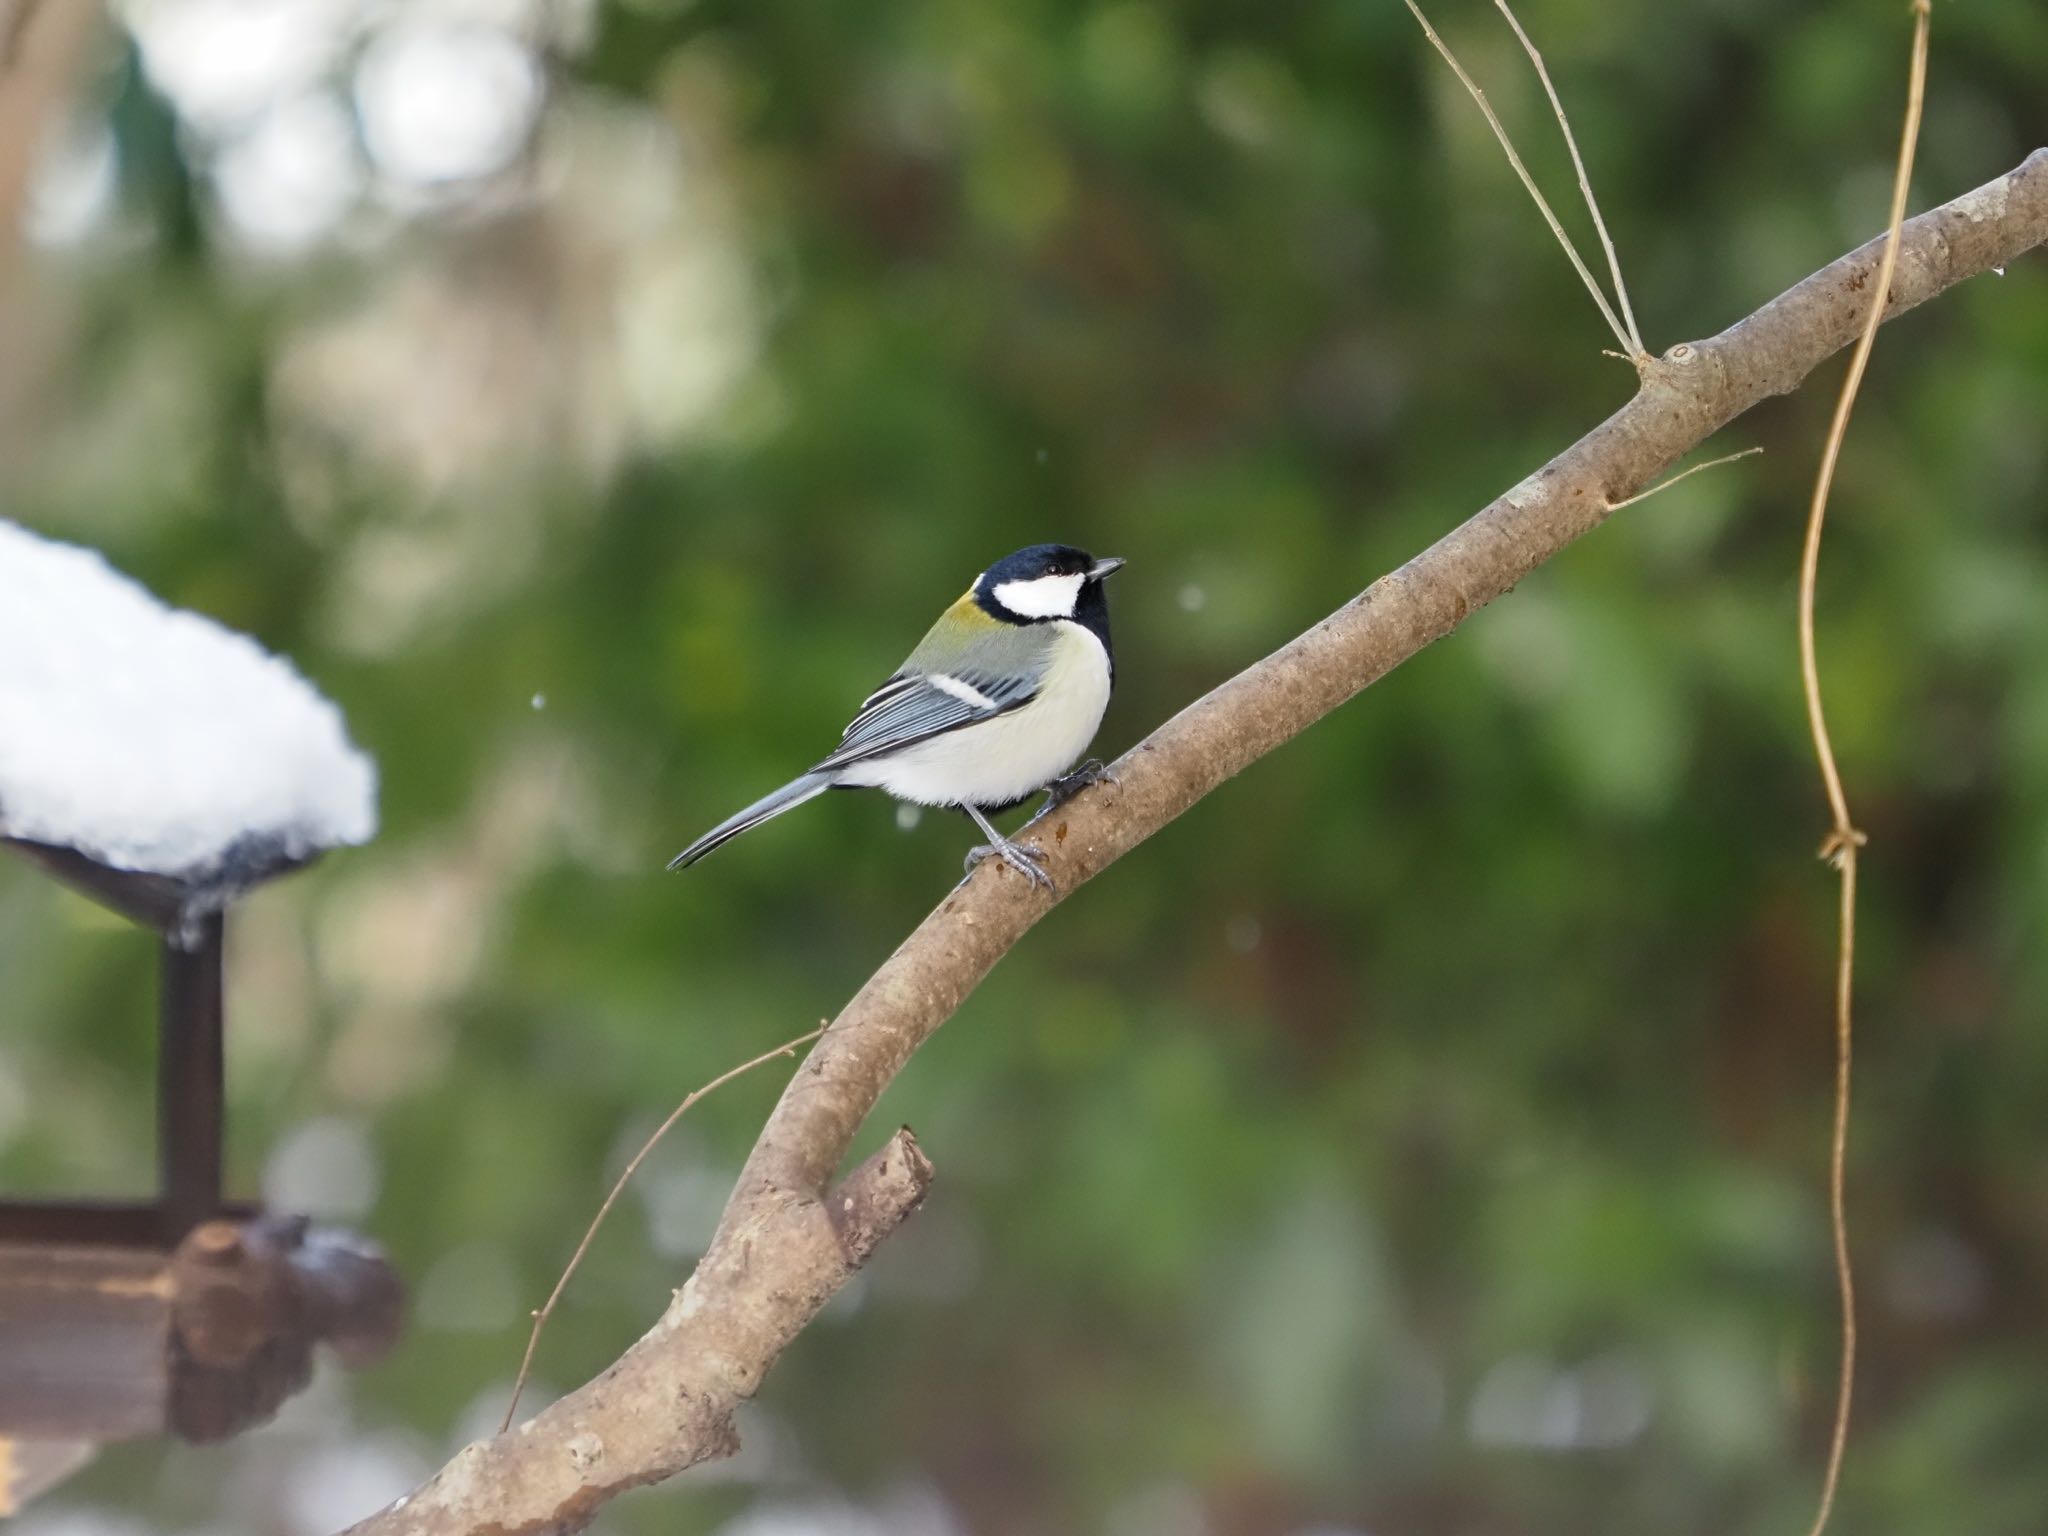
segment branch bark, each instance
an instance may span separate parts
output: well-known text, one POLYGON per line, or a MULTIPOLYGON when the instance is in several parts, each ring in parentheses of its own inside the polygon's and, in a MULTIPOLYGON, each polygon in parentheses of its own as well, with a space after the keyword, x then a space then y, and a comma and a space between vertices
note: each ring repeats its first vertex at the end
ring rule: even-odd
MULTIPOLYGON (((1114 764, 1116 779, 1033 823, 1060 894, 1048 897, 992 859, 950 893, 855 995, 793 1077, 757 1141, 707 1253, 660 1321, 606 1372, 509 1433, 471 1445, 417 1493, 355 1527, 354 1536, 442 1536, 576 1530, 618 1491, 664 1478, 735 1447, 732 1413, 822 1304, 923 1196, 931 1171, 905 1130, 828 1195, 827 1186, 862 1123, 903 1064, 1049 908, 1216 788, 1462 622, 1608 516, 1665 468, 1754 404, 1790 390, 1857 335, 1881 258, 1882 236, 1822 269, 1714 338, 1677 346, 1642 366, 1639 392, 1610 418, 1428 549, 1297 638, 1182 711, 1114 764)), ((2048 149, 2041 149, 2011 173, 1904 224, 1886 319, 2048 242, 2048 149)))
POLYGON ((100 22, 100 7, 88 0, 69 0, 46 6, 39 0, 14 0, 11 6, 0 5, 0 292, 7 286, 18 251, 20 223, 43 134, 71 87, 79 63, 100 22))

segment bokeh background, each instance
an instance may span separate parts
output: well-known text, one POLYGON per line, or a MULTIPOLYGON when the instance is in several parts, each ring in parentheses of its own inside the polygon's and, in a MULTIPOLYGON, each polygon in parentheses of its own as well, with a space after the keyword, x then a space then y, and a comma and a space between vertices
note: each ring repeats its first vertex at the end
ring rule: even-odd
MULTIPOLYGON (((497 1418, 535 1306, 630 1149, 688 1088, 829 1015, 954 880, 969 829, 868 796, 831 796, 676 877, 660 866, 690 836, 808 762, 978 567, 1051 537, 1131 559, 1114 590, 1121 684, 1100 744, 1116 751, 1451 526, 1625 400, 1632 379, 1467 100, 1399 5, 581 0, 122 0, 0 149, 24 189, 0 266, 0 509, 295 657, 382 765, 383 834, 247 902, 232 928, 230 1079, 237 1184, 380 1237, 417 1287, 410 1338, 368 1374, 327 1373, 271 1427, 221 1448, 115 1447, 20 1524, 36 1536, 328 1531, 401 1491, 497 1418)), ((615 1504, 598 1529, 731 1536, 1353 1536, 1802 1530, 1814 1503, 1837 1356, 1823 1203, 1834 882, 1812 855, 1826 821, 1797 698, 1792 594, 1800 518, 1834 369, 1716 441, 1768 450, 1633 509, 1340 713, 1215 795, 1045 921, 903 1075, 868 1136, 910 1122, 941 1169, 940 1191, 767 1381, 736 1460, 615 1504)), ((1887 328, 1851 435, 1823 579, 1820 640, 1837 739, 1868 852, 1852 1198, 1865 1344, 1843 1531, 2029 1533, 2048 1523, 2048 467, 2048 269, 2034 257, 1887 328)), ((1592 163, 1652 346, 1714 331, 1880 228, 1906 68, 1904 5, 1527 1, 1592 163)), ((38 1194, 142 1190, 151 1178, 149 945, 12 862, 0 869, 0 1178, 38 1194)), ((679 1284, 784 1073, 770 1068, 705 1103, 656 1157, 598 1244, 542 1347, 535 1404, 611 1360, 679 1284)), ((2018 4, 1939 7, 1916 207, 2000 174, 2043 138, 2048 12, 2018 4)), ((1477 0, 1433 7, 1564 207, 1570 171, 1512 34, 1477 0)))

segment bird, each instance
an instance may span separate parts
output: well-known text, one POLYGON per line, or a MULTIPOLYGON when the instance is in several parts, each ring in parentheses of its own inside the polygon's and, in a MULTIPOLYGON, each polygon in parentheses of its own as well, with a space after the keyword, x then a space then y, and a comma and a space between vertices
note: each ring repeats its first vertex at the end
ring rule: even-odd
POLYGON ((987 818, 1050 788, 1054 805, 1110 774, 1092 758, 1070 774, 1093 740, 1111 696, 1116 677, 1104 580, 1126 563, 1120 558, 1097 558, 1069 544, 1029 545, 990 565, 940 617, 897 670, 862 702, 835 749, 802 775, 713 827, 670 861, 670 870, 688 867, 733 838, 833 788, 875 787, 912 804, 961 809, 990 841, 967 854, 968 871, 991 854, 1048 891, 1054 883, 1041 865, 1042 851, 1002 836, 987 818))

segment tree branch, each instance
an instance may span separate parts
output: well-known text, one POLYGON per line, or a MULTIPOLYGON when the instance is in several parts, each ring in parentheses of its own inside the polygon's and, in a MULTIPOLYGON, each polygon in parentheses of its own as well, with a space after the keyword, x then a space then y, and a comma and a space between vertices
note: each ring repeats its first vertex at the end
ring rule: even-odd
POLYGON ((61 108, 87 44, 91 42, 100 22, 100 6, 87 0, 72 0, 45 6, 41 0, 14 0, 10 7, 0 0, 0 291, 9 283, 21 236, 20 224, 43 135, 53 115, 61 108))
MULTIPOLYGON (((905 1130, 828 1195, 824 1191, 861 1125, 897 1071, 1056 900, 990 860, 940 904, 856 994, 793 1077, 755 1146, 708 1251, 661 1320, 606 1372, 511 1432, 470 1446, 417 1493, 355 1527, 356 1536, 442 1536, 575 1530, 616 1492, 663 1478, 734 1448, 733 1413, 792 1339, 929 1186, 930 1168, 905 1130)), ((1644 367, 1640 391, 1608 420, 1421 554, 1294 640, 1182 711, 1115 764, 1116 784, 1092 790, 1032 824, 1063 897, 1218 787, 1431 643, 1606 519, 1611 509, 1748 407, 1795 388, 1812 369, 1855 338, 1881 257, 1881 236, 1823 269, 1711 340, 1676 346, 1644 367)), ((2005 176, 1903 225, 1887 319, 2048 241, 2048 148, 2005 176)))

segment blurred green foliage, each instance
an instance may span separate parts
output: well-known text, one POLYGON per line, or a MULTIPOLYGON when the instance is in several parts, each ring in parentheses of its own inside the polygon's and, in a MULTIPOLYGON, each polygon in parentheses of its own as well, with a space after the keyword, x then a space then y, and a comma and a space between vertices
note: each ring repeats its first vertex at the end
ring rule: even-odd
MULTIPOLYGON (((294 656, 382 764, 383 835, 249 901, 235 923, 231 1084, 237 1176, 378 1235, 419 1287, 419 1317, 398 1355, 360 1378, 326 1377, 277 1427, 231 1448, 111 1450, 51 1507, 133 1510, 155 1529, 318 1530, 495 1423, 525 1328, 626 1150, 689 1088, 831 1013, 953 881, 971 829, 941 814, 903 830, 879 796, 831 796, 670 877, 674 848, 810 761, 975 570, 1018 544, 1056 537, 1131 559, 1113 592, 1121 684, 1099 745, 1114 752, 1407 557, 1619 405, 1632 381, 1480 121, 1399 7, 915 2, 869 8, 613 0, 545 57, 545 101, 524 154, 477 185, 360 204, 332 237, 287 257, 251 255, 220 214, 208 149, 121 40, 91 84, 122 166, 113 223, 17 274, 0 443, 3 509, 294 656)), ((1768 450, 1641 505, 1193 812, 1048 918, 906 1071, 867 1136, 910 1122, 940 1168, 940 1192, 773 1373, 738 1466, 621 1502, 602 1529, 1296 1536, 1340 1532, 1786 1532, 1811 1513, 1836 1365, 1823 1201, 1834 883, 1811 853, 1827 822, 1798 703, 1792 600, 1800 518, 1834 370, 1717 442, 1768 450), (829 1495, 881 1514, 772 1514, 829 1495), (916 1525, 905 1488, 952 1520, 916 1525)), ((2038 1531, 2048 1504, 2048 1131, 2048 543, 2048 284, 2034 258, 1887 328, 1850 435, 1822 582, 1820 655, 1851 798, 1868 830, 1852 1202, 1866 1350, 1840 1529, 1905 1536, 2038 1531)), ((1530 2, 1522 12, 1568 99, 1653 347, 1717 330, 1879 228, 1905 74, 1902 6, 1530 2)), ((143 1187, 151 1166, 148 948, 19 868, 0 870, 6 1181, 40 1191, 143 1187)), ((770 1069, 695 1110, 601 1239, 541 1349, 544 1385, 581 1382, 650 1322, 682 1275, 777 1088, 770 1069)), ((2039 135, 2048 12, 2005 5, 1940 8, 1915 204, 1940 201, 2011 167, 2039 135)), ((1477 0, 1433 8, 1563 209, 1570 168, 1506 26, 1477 0)))

